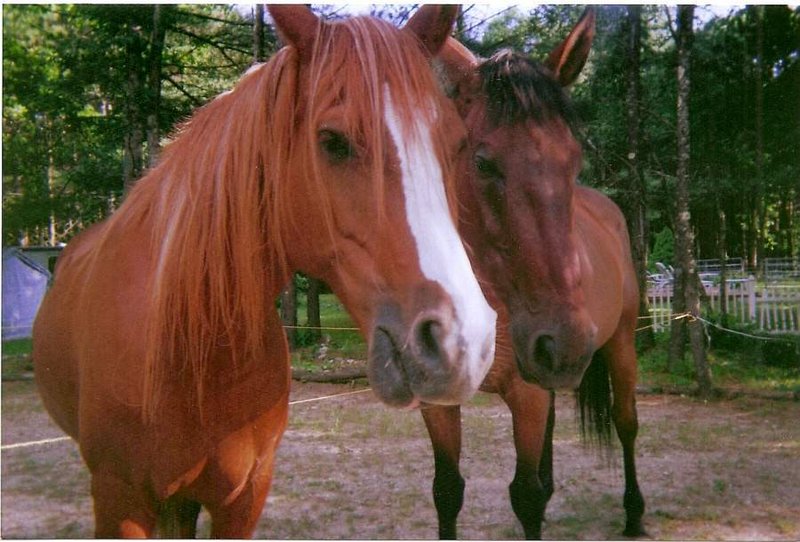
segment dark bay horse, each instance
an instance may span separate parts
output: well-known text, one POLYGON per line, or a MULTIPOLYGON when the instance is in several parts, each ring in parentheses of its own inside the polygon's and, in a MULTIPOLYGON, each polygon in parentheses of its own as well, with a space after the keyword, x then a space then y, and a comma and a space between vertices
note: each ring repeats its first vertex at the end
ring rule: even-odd
MULTIPOLYGON (((563 88, 575 80, 587 59, 594 33, 594 15, 590 10, 542 65, 507 49, 481 61, 451 38, 439 56, 441 73, 466 125, 472 162, 459 172, 459 193, 463 206, 459 231, 472 250, 473 260, 487 296, 499 314, 496 359, 481 389, 501 396, 511 410, 517 459, 515 476, 510 486, 511 504, 528 538, 539 538, 546 505, 552 493, 552 438, 555 388, 577 388, 583 429, 595 429, 602 442, 610 444, 610 426, 612 419, 624 451, 626 535, 642 535, 643 500, 636 478, 634 444, 638 427, 635 403, 637 365, 634 343, 638 306, 637 286, 624 218, 616 205, 599 192, 575 184, 581 165, 581 149, 571 130, 572 116, 569 100, 563 88), (613 404, 608 378, 613 385, 613 404)), ((456 520, 463 501, 464 482, 459 472, 461 437, 459 406, 423 408, 423 416, 433 443, 435 466, 433 493, 439 519, 439 537, 456 537, 456 520)))
POLYGON ((35 321, 33 347, 37 382, 44 404, 56 422, 76 441, 91 474, 97 537, 149 537, 156 533, 193 537, 201 505, 211 514, 213 537, 241 538, 252 535, 270 488, 275 451, 287 422, 290 376, 287 344, 273 301, 294 269, 324 279, 342 299, 369 340, 370 381, 379 398, 390 405, 410 408, 422 401, 452 405, 470 398, 483 379, 493 358, 496 314, 485 300, 455 226, 454 165, 465 134, 458 112, 437 85, 429 62, 448 37, 456 7, 423 7, 402 30, 375 19, 363 17, 325 24, 304 6, 280 5, 269 10, 287 46, 266 63, 252 68, 235 87, 195 113, 165 150, 159 164, 140 180, 115 214, 76 237, 61 256, 51 288, 35 321))

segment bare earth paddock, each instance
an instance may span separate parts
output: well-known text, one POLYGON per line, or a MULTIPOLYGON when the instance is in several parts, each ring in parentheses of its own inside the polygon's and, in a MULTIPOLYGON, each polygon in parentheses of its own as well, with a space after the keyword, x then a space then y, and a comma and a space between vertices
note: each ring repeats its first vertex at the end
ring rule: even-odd
MULTIPOLYGON (((640 424, 639 451, 640 482, 648 505, 644 523, 653 539, 800 540, 800 406, 799 402, 750 399, 706 403, 678 396, 645 395, 639 397, 640 424)), ((369 391, 322 401, 292 405, 289 426, 280 448, 273 486, 256 537, 276 539, 435 539, 436 517, 430 492, 433 467, 432 454, 423 423, 418 412, 399 412, 383 407, 369 391)), ((2 538, 84 538, 92 535, 92 513, 87 474, 72 440, 30 447, 2 451, 2 538)), ((621 460, 617 446, 610 467, 601 456, 581 444, 574 422, 571 395, 559 396, 555 446, 556 491, 549 505, 545 539, 619 539, 623 524, 621 460)), ((463 473, 468 485, 459 524, 459 537, 466 539, 521 539, 522 532, 511 509, 507 490, 514 468, 510 413, 496 396, 481 394, 463 410, 464 428, 463 473)), ((2 443, 6 445, 62 435, 43 411, 32 381, 2 383, 2 443)), ((359 390, 346 386, 293 383, 293 401, 359 390)), ((201 534, 207 533, 207 518, 202 518, 201 534)))

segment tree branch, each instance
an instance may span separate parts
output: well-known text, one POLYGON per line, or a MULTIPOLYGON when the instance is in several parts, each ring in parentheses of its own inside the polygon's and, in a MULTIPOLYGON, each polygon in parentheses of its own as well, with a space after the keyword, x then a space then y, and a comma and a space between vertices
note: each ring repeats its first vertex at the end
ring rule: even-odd
POLYGON ((190 11, 179 9, 178 12, 179 14, 188 16, 203 20, 228 24, 233 26, 248 27, 252 25, 252 23, 245 20, 239 21, 224 19, 216 17, 190 11))
POLYGON ((183 28, 176 28, 172 29, 178 33, 186 36, 205 44, 209 45, 218 50, 223 57, 230 62, 235 64, 235 62, 228 54, 228 50, 232 50, 249 56, 251 55, 251 51, 227 44, 224 45, 209 38, 203 37, 183 28))
POLYGON ((678 40, 677 32, 672 20, 669 8, 669 6, 665 5, 664 8, 667 18, 667 28, 671 35, 674 41, 677 42, 678 40))
POLYGON ((181 85, 177 81, 173 80, 170 76, 167 76, 165 80, 168 82, 191 101, 193 107, 198 107, 203 105, 203 102, 191 94, 181 85))

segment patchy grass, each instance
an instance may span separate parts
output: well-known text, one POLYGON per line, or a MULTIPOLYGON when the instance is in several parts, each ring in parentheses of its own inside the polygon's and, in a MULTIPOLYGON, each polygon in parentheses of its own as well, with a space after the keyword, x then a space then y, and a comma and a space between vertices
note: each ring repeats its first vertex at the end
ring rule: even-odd
POLYGON ((2 376, 3 380, 15 380, 28 379, 32 377, 33 365, 31 357, 32 344, 30 339, 17 339, 19 340, 2 341, 2 376))
MULTIPOLYGON (((301 328, 297 332, 298 347, 291 353, 292 366, 296 369, 325 372, 337 369, 344 365, 348 365, 365 360, 367 356, 367 348, 366 343, 356 325, 339 300, 332 294, 321 294, 320 299, 320 316, 322 329, 318 340, 312 340, 311 330, 301 328)), ((305 315, 305 297, 300 295, 298 310, 298 315, 305 315)), ((299 326, 308 326, 308 321, 301 318, 299 326)))
POLYGON ((25 355, 30 355, 32 348, 32 343, 31 339, 15 339, 15 340, 2 341, 2 354, 3 358, 25 355))
MULTIPOLYGON (((784 392, 800 394, 800 368, 780 366, 764 363, 761 351, 757 344, 750 349, 744 348, 737 350, 711 347, 708 354, 714 385, 719 388, 740 391, 767 392, 784 392)), ((654 348, 639 355, 639 383, 649 389, 679 389, 692 390, 695 386, 693 362, 689 352, 669 370, 667 353, 669 338, 669 334, 658 334, 654 348)))

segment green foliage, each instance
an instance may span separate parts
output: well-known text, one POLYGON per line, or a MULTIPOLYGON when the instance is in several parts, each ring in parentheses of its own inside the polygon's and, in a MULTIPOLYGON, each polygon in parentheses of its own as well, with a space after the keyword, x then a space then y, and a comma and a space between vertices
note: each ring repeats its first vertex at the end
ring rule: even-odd
POLYGON ((25 356, 30 355, 32 348, 32 343, 31 339, 15 339, 15 340, 2 341, 2 355, 4 358, 8 356, 25 356))
POLYGON ((298 348, 296 354, 297 359, 312 359, 319 355, 320 346, 325 347, 325 357, 330 358, 362 359, 366 357, 367 349, 365 341, 356 325, 340 301, 332 293, 322 293, 320 297, 320 315, 322 340, 316 339, 312 331, 301 327, 309 324, 301 318, 305 314, 305 296, 298 296, 298 312, 301 329, 297 330, 297 342, 298 348))
POLYGON ((518 8, 513 8, 504 12, 489 22, 480 42, 474 47, 479 54, 488 55, 503 47, 508 47, 531 54, 534 58, 541 59, 566 36, 583 10, 583 6, 569 5, 542 5, 525 12, 518 8))
POLYGON ((757 8, 748 7, 726 18, 711 19, 697 37, 694 53, 694 71, 692 113, 692 161, 694 165, 693 216, 699 216, 698 240, 701 252, 711 253, 715 248, 715 238, 702 234, 703 229, 714 231, 716 226, 714 218, 717 208, 725 210, 733 236, 729 233, 730 254, 744 254, 743 245, 752 240, 757 224, 753 222, 753 215, 762 205, 766 220, 762 227, 768 255, 790 255, 792 240, 796 246, 796 209, 793 223, 785 206, 798 195, 797 175, 800 170, 800 158, 789 142, 800 139, 800 42, 800 10, 793 11, 785 6, 764 6, 763 11, 764 39, 760 71, 757 54, 757 8), (756 87, 763 89, 763 163, 760 170, 757 157, 758 119, 756 100, 756 87))
MULTIPOLYGON (((252 60, 252 25, 230 6, 200 5, 160 5, 160 24, 165 33, 163 55, 160 60, 161 93, 156 97, 149 95, 145 82, 154 63, 153 37, 155 10, 153 5, 62 4, 58 5, 3 5, 3 244, 17 244, 23 238, 33 245, 68 240, 74 233, 109 214, 123 197, 123 144, 133 125, 145 126, 147 116, 156 112, 161 134, 170 134, 174 125, 221 91, 231 88, 252 60)), ((267 37, 268 48, 274 51, 276 39, 270 31, 267 37)), ((144 154, 155 151, 145 146, 144 154)))
POLYGON ((665 227, 655 235, 650 262, 651 271, 655 270, 654 262, 661 262, 668 266, 674 264, 674 234, 669 228, 665 227))
POLYGON ((793 334, 770 333, 760 330, 755 322, 741 322, 733 315, 728 315, 724 322, 718 313, 710 313, 706 318, 711 324, 707 328, 710 345, 717 351, 735 355, 747 355, 753 363, 771 367, 800 370, 800 336, 793 334))
MULTIPOLYGON (((160 133, 168 134, 197 107, 231 86, 251 62, 252 24, 229 5, 161 5, 160 24, 165 28, 160 94, 155 101, 144 86, 129 88, 132 73, 143 83, 152 58, 153 5, 60 4, 3 6, 3 184, 4 244, 12 244, 26 236, 32 243, 49 242, 51 225, 58 240, 65 240, 87 225, 104 217, 122 198, 123 143, 134 117, 146 115, 157 102, 160 133)), ((776 5, 706 16, 693 44, 691 208, 700 257, 716 257, 720 210, 727 214, 727 253, 743 257, 761 228, 768 255, 795 255, 800 252, 799 155, 793 143, 800 139, 800 9, 776 5), (757 86, 763 87, 763 167, 757 171, 755 96, 757 86), (758 18, 763 19, 764 37, 760 71, 756 58, 758 18), (761 206, 765 224, 753 222, 761 206)), ((627 6, 595 6, 598 16, 595 43, 581 79, 570 89, 584 125, 579 133, 585 148, 585 182, 602 189, 622 205, 631 200, 626 125, 626 74, 627 6)), ((671 225, 675 160, 675 50, 665 6, 642 6, 642 25, 639 167, 647 188, 645 207, 652 232, 671 225)), ((513 47, 540 60, 567 35, 583 8, 575 5, 544 5, 529 9, 483 10, 467 7, 458 24, 461 38, 480 55, 489 55, 500 47, 513 47), (485 22, 490 13, 501 14, 485 22)), ((409 6, 383 6, 372 11, 399 24, 409 18, 409 6)), ((342 9, 320 5, 314 8, 328 19, 343 16, 342 9)), ((268 30, 268 51, 276 48, 276 36, 268 30)))
POLYGON ((800 370, 800 336, 785 334, 783 335, 774 335, 768 340, 763 341, 761 347, 761 359, 764 364, 771 366, 800 370))
MULTIPOLYGON (((706 328, 710 338, 709 361, 716 387, 739 390, 785 392, 800 392, 800 339, 796 336, 779 336, 761 333, 734 323, 727 327, 735 332, 719 330, 712 326, 706 328)), ((667 365, 669 333, 656 334, 656 346, 646 352, 639 352, 639 382, 650 389, 673 388, 689 390, 694 389, 694 365, 689 356, 677 361, 670 371, 667 365)))
POLYGON ((708 317, 709 321, 719 326, 708 326, 708 335, 711 345, 714 349, 727 355, 747 355, 752 363, 767 367, 773 367, 800 371, 800 335, 785 333, 769 333, 759 330, 757 325, 753 322, 746 323, 738 322, 735 317, 729 315, 724 325, 720 325, 720 319, 718 315, 713 314, 708 317))
POLYGON ((2 342, 2 376, 3 380, 15 380, 29 378, 33 369, 33 365, 31 357, 32 343, 31 339, 16 339, 2 342))

